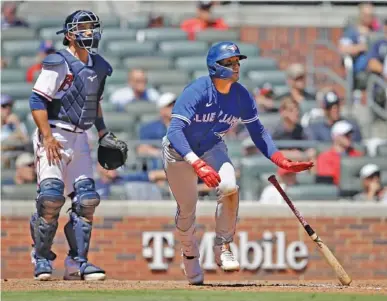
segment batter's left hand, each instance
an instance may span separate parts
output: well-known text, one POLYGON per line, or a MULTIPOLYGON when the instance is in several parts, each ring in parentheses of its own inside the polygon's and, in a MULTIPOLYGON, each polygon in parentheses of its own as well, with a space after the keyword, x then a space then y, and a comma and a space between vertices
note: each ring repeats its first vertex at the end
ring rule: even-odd
POLYGON ((282 153, 278 151, 272 155, 271 160, 278 166, 283 169, 288 170, 294 172, 300 172, 302 171, 311 169, 314 165, 315 164, 311 161, 303 162, 294 162, 284 157, 282 153))

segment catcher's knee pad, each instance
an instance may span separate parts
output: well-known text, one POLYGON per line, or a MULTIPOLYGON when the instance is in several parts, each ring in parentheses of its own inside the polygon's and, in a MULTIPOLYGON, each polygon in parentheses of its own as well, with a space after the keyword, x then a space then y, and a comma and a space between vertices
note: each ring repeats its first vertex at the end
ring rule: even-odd
POLYGON ((217 188, 217 193, 220 198, 226 196, 231 195, 237 192, 238 192, 239 187, 238 186, 236 183, 235 178, 233 179, 228 179, 222 180, 217 188))
POLYGON ((78 180, 78 181, 74 183, 74 189, 75 195, 73 201, 73 212, 80 216, 85 218, 91 222, 95 211, 95 208, 99 205, 100 201, 100 195, 96 192, 95 188, 95 184, 94 180, 89 178, 78 180))
POLYGON ((36 201, 37 212, 40 217, 42 217, 49 223, 57 220, 59 216, 60 211, 65 202, 64 191, 64 184, 61 180, 54 178, 47 178, 42 181, 39 185, 38 195, 36 201))

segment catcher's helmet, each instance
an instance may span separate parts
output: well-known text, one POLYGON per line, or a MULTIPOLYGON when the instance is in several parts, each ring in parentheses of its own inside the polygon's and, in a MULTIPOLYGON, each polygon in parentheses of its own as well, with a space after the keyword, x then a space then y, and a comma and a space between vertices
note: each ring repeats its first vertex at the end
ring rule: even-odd
POLYGON ((241 54, 239 49, 237 45, 233 42, 225 41, 226 42, 221 42, 213 45, 209 50, 207 56, 207 66, 211 77, 220 78, 231 78, 233 74, 233 69, 225 67, 218 64, 219 61, 236 56, 241 60, 245 59, 248 57, 241 54))
MULTIPOLYGON (((62 30, 55 33, 58 34, 64 33, 65 34, 70 33, 75 35, 75 41, 77 45, 81 48, 85 49, 91 54, 96 54, 98 50, 98 46, 102 35, 102 25, 100 20, 98 16, 91 11, 81 10, 77 10, 66 18, 64 25, 62 30), (79 25, 90 25, 90 27, 84 28, 79 25), (87 35, 88 32, 92 34, 87 35)), ((65 36, 63 44, 68 46, 69 42, 65 36)))

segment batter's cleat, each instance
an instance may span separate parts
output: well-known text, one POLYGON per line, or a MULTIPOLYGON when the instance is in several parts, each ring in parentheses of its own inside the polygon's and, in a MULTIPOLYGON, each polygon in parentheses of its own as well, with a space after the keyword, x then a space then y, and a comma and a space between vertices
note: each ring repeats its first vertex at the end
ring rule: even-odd
POLYGON ((101 281, 106 279, 106 275, 105 271, 98 267, 88 262, 79 263, 73 259, 68 255, 65 260, 65 269, 64 280, 74 280, 97 281, 101 281))
POLYGON ((227 244, 217 245, 216 244, 213 248, 215 256, 215 260, 218 266, 222 268, 224 271, 229 272, 239 271, 240 267, 240 265, 236 258, 234 256, 230 249, 230 247, 228 243, 227 244))
POLYGON ((184 273, 190 285, 199 285, 203 284, 204 280, 204 274, 200 266, 199 261, 199 257, 187 257, 183 254, 184 273))

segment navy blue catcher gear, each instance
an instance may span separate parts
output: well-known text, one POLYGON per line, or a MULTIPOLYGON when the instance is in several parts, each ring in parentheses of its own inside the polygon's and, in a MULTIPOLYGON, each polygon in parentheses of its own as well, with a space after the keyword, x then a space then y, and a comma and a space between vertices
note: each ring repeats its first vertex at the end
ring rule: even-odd
MULTIPOLYGON (((64 33, 65 34, 69 33, 74 35, 76 44, 81 48, 86 49, 89 53, 93 55, 98 52, 98 47, 102 34, 102 24, 98 16, 91 11, 81 10, 77 10, 66 18, 64 25, 62 30, 58 31, 56 34, 64 33)), ((68 41, 65 37, 64 44, 68 46, 68 41)))
POLYGON ((248 57, 241 54, 238 47, 235 43, 228 41, 224 41, 226 42, 221 42, 213 45, 209 50, 207 56, 207 66, 209 71, 209 75, 212 77, 225 79, 233 77, 233 69, 220 65, 218 61, 236 56, 241 60, 245 59, 248 57))

